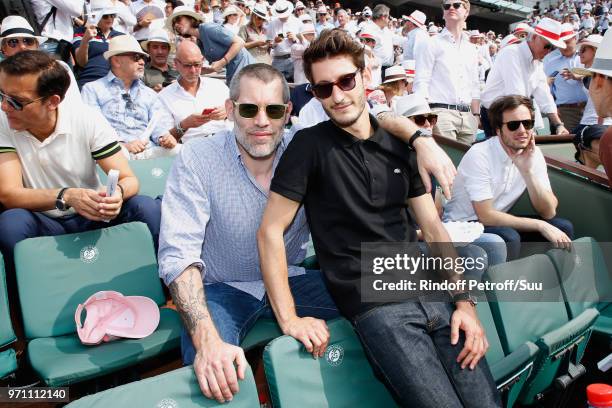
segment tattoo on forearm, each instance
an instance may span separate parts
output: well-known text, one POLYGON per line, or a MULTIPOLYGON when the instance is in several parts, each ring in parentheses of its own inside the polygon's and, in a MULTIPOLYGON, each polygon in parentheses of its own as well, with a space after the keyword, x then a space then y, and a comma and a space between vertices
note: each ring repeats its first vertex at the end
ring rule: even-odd
POLYGON ((186 277, 182 279, 175 279, 169 286, 169 290, 185 326, 189 333, 192 334, 200 321, 205 319, 210 318, 206 305, 205 294, 203 285, 198 285, 200 289, 196 289, 195 280, 201 279, 200 274, 196 268, 190 268, 182 274, 186 277), (193 273, 195 271, 199 273, 193 273))

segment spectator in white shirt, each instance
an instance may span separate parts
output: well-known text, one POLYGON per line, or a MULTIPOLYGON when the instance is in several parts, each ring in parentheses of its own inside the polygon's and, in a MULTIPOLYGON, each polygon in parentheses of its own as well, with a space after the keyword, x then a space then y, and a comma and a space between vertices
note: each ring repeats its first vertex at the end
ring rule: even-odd
POLYGON ((240 27, 239 21, 240 19, 240 12, 238 8, 232 5, 231 5, 225 9, 223 13, 224 22, 223 26, 234 34, 238 34, 238 31, 240 27))
POLYGON ((415 59, 416 52, 415 50, 417 46, 427 46, 430 38, 426 31, 425 21, 426 23, 426 16, 423 12, 416 10, 407 17, 406 18, 407 20, 405 25, 405 29, 407 33, 405 41, 403 45, 403 60, 411 60, 415 59))
POLYGON ((224 106, 225 100, 229 98, 229 89, 221 80, 200 76, 200 72, 204 58, 198 46, 190 41, 182 41, 178 47, 175 60, 176 68, 180 75, 178 80, 165 88, 159 93, 159 97, 164 107, 159 123, 164 123, 172 136, 178 141, 186 141, 191 138, 207 136, 228 128, 225 121, 226 113, 224 106))
POLYGON ((444 207, 444 220, 463 221, 479 221, 485 225, 485 232, 500 235, 507 244, 508 259, 516 259, 519 254, 521 241, 545 242, 549 241, 556 246, 569 248, 573 234, 573 226, 569 221, 556 217, 557 199, 552 190, 547 173, 547 166, 541 150, 535 145, 534 120, 534 108, 530 99, 519 95, 508 95, 500 98, 491 105, 490 112, 491 124, 497 136, 475 145, 464 155, 458 168, 458 174, 454 182, 451 200, 444 207), (532 205, 538 214, 538 218, 515 216, 507 213, 526 190, 532 205))
POLYGON ((38 22, 41 26, 48 15, 49 17, 44 25, 41 29, 41 35, 47 38, 41 49, 51 54, 55 54, 65 61, 67 60, 67 55, 60 55, 58 52, 58 45, 62 41, 62 46, 59 51, 64 54, 63 49, 69 54, 70 46, 64 42, 71 43, 74 35, 73 24, 73 18, 81 16, 83 12, 84 0, 29 0, 38 22))
POLYGON ((113 7, 117 10, 117 14, 114 23, 113 28, 118 31, 124 33, 128 34, 133 32, 133 28, 137 23, 136 17, 131 11, 128 5, 124 1, 120 0, 109 0, 113 7))
POLYGON ((382 4, 378 4, 372 11, 372 21, 367 26, 376 36, 376 44, 373 50, 374 54, 379 58, 382 64, 382 74, 381 81, 384 80, 384 70, 394 65, 393 32, 387 28, 390 16, 390 8, 382 4))
POLYGON ((415 57, 416 63, 416 74, 414 86, 414 91, 427 99, 431 108, 438 116, 438 121, 434 129, 434 133, 468 144, 473 143, 478 127, 478 120, 477 116, 480 108, 480 88, 478 64, 479 60, 478 49, 470 43, 468 35, 463 32, 464 23, 470 12, 470 4, 468 0, 450 2, 446 1, 443 4, 446 27, 441 34, 433 37, 427 47, 422 47, 415 57))
POLYGON ((302 23, 292 14, 293 10, 293 4, 285 0, 279 0, 274 3, 273 9, 275 16, 266 27, 266 31, 268 39, 272 40, 273 47, 271 52, 272 58, 272 66, 282 72, 288 82, 293 82, 293 67, 291 59, 291 46, 298 41, 297 35, 300 31, 302 23))
POLYGON ((314 39, 316 34, 315 27, 311 24, 303 24, 300 33, 298 42, 292 45, 291 50, 291 59, 294 66, 294 84, 297 85, 309 82, 308 81, 304 73, 303 66, 303 61, 302 57, 305 50, 314 39))
POLYGON ((557 113, 557 108, 546 79, 542 63, 542 59, 556 47, 565 49, 566 45, 560 38, 561 30, 561 23, 548 18, 543 18, 529 36, 528 40, 519 44, 510 45, 505 47, 499 52, 495 63, 488 76, 485 87, 482 93, 482 123, 485 134, 489 137, 495 134, 489 125, 487 110, 497 98, 507 95, 520 95, 534 99, 541 111, 548 116, 551 127, 551 132, 555 134, 569 134, 557 113))

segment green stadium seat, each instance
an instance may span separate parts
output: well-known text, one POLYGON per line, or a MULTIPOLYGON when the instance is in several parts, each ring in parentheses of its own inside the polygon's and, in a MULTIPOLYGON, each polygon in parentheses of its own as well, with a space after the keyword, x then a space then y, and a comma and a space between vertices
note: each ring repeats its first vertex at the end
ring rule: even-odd
POLYGON ((160 323, 156 331, 146 338, 137 340, 120 340, 93 346, 82 345, 77 337, 74 314, 79 303, 100 290, 115 290, 127 296, 134 295, 147 296, 161 306, 166 302, 158 275, 152 239, 146 224, 137 222, 76 234, 27 239, 17 244, 15 251, 15 263, 25 336, 28 340, 27 357, 33 369, 48 386, 62 386, 94 378, 133 365, 162 353, 177 349, 180 345, 181 320, 174 310, 162 308, 160 314, 160 323))
MULTIPOLYGON (((2 254, 0 254, 0 349, 11 344, 17 340, 12 326, 9 308, 4 265, 2 254)), ((11 349, 0 352, 0 379, 16 371, 17 367, 17 363, 15 351, 11 349)))
POLYGON ((96 408, 119 407, 152 407, 175 408, 209 408, 218 407, 241 408, 259 408, 259 401, 255 381, 250 367, 247 368, 244 380, 239 382, 240 389, 231 402, 222 404, 207 398, 203 395, 200 389, 192 367, 188 366, 160 375, 117 387, 79 399, 67 405, 67 408, 96 408))
POLYGON ((260 318, 250 330, 242 341, 240 345, 244 350, 248 350, 258 346, 264 346, 272 340, 283 335, 283 334, 276 320, 267 318, 260 318))
POLYGON ((530 301, 512 301, 513 295, 503 294, 493 291, 486 294, 491 301, 490 306, 492 314, 495 320, 504 354, 508 355, 516 351, 528 341, 535 343, 540 350, 535 360, 532 372, 519 397, 519 402, 529 405, 535 403, 553 384, 565 387, 584 372, 584 368, 579 364, 590 336, 592 327, 599 313, 595 308, 588 309, 570 321, 564 304, 555 266, 547 255, 533 255, 529 257, 494 266, 488 269, 487 276, 491 282, 502 283, 509 279, 518 279, 529 276, 530 280, 541 282, 549 282, 540 293, 546 301, 538 301, 535 295, 530 301))
POLYGON ((593 307, 599 310, 600 314, 593 328, 593 332, 612 337, 612 269, 612 265, 606 265, 606 261, 600 246, 593 238, 587 237, 575 240, 571 252, 556 249, 548 251, 547 255, 551 258, 557 269, 568 313, 572 319, 588 309, 593 307))
MULTIPOLYGON (((139 194, 148 196, 154 198, 164 193, 166 180, 174 159, 174 157, 159 157, 159 158, 144 160, 130 160, 129 165, 139 180, 140 184, 139 194)), ((98 165, 98 174, 103 184, 105 184, 107 176, 98 165)))
POLYGON ((336 319, 328 322, 331 338, 324 357, 316 360, 304 348, 301 343, 289 336, 283 336, 271 341, 264 349, 264 367, 274 408, 292 407, 392 407, 397 406, 385 386, 376 378, 364 353, 360 342, 350 323, 344 319, 336 319))
POLYGON ((533 363, 539 351, 538 347, 533 343, 529 341, 526 342, 513 352, 506 356, 504 353, 501 343, 488 302, 480 302, 477 306, 478 316, 485 330, 489 344, 489 348, 485 357, 490 368, 498 389, 502 395, 503 407, 508 408, 513 407, 526 381, 531 373, 533 367, 533 363))

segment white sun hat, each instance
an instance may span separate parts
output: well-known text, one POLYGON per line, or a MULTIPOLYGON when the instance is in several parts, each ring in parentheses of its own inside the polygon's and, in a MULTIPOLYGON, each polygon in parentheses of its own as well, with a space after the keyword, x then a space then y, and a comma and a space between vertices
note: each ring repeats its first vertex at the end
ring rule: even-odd
POLYGON ((292 3, 286 0, 279 0, 277 1, 276 1, 273 7, 273 11, 276 17, 280 18, 284 18, 288 17, 293 13, 294 9, 294 7, 292 3))
POLYGON ((401 62, 402 67, 405 71, 406 75, 408 79, 413 78, 415 77, 415 73, 416 61, 412 59, 413 60, 408 59, 410 60, 405 60, 401 62))
POLYGON ((410 117, 418 115, 427 114, 432 112, 428 103, 426 99, 422 95, 418 94, 409 94, 411 95, 406 95, 396 98, 395 111, 396 114, 407 117, 410 117))
POLYGON ((171 44, 169 38, 168 32, 164 29, 156 29, 151 31, 147 39, 147 40, 141 42, 141 45, 144 50, 147 50, 148 44, 151 42, 158 42, 162 43, 171 44))
POLYGON ((410 15, 406 17, 406 19, 418 27, 422 29, 426 28, 425 24, 426 20, 426 15, 422 12, 418 10, 414 10, 410 15))
POLYGON ((196 13, 193 9, 188 6, 177 6, 174 10, 170 16, 166 18, 165 26, 169 31, 173 31, 173 22, 177 17, 182 16, 186 16, 191 17, 200 22, 200 23, 204 22, 204 18, 200 14, 196 13))
POLYGON ((577 36, 578 33, 574 30, 574 26, 572 24, 568 23, 563 23, 561 27, 560 39, 563 41, 569 40, 573 37, 577 36))
POLYGON ((612 77, 612 30, 608 29, 604 35, 600 45, 597 49, 593 63, 591 67, 587 69, 587 71, 604 75, 608 77, 612 77))
POLYGON ((566 48, 565 42, 561 40, 561 23, 552 19, 545 17, 538 23, 534 29, 533 33, 543 38, 556 47, 562 49, 566 48))
POLYGON ((137 53, 143 55, 148 58, 148 54, 142 50, 141 46, 135 38, 129 35, 121 35, 112 38, 109 42, 109 47, 108 51, 104 52, 103 56, 107 60, 114 56, 125 53, 137 53))
POLYGON ((2 19, 0 35, 0 40, 17 37, 20 38, 26 37, 27 38, 34 38, 38 40, 39 45, 48 39, 45 37, 35 35, 34 30, 26 19, 17 15, 10 15, 2 19))
POLYGON ((405 70, 402 66, 396 65, 385 69, 385 79, 382 84, 385 84, 402 80, 406 80, 407 76, 405 70))

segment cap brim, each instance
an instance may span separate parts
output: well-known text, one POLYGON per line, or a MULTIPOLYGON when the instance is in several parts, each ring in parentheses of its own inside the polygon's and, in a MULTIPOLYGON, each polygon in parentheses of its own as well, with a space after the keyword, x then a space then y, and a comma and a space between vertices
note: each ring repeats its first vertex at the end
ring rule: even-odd
POLYGON ((590 69, 590 68, 586 70, 592 75, 592 73, 595 73, 603 75, 608 77, 612 77, 612 70, 596 69, 590 69))
POLYGON ((126 53, 137 53, 143 55, 148 58, 149 54, 141 50, 131 50, 124 49, 122 50, 118 50, 108 51, 104 52, 103 57, 107 60, 108 60, 113 56, 126 53))
POLYGON ((173 32, 173 20, 181 16, 186 16, 191 17, 195 19, 201 23, 204 21, 202 16, 201 16, 194 11, 181 11, 181 12, 171 15, 170 17, 166 18, 165 25, 168 30, 172 32, 173 32))

